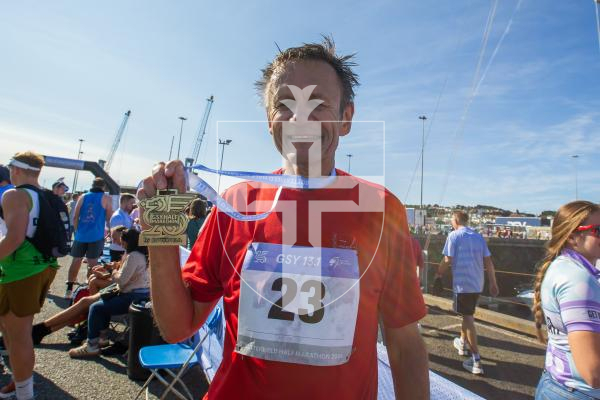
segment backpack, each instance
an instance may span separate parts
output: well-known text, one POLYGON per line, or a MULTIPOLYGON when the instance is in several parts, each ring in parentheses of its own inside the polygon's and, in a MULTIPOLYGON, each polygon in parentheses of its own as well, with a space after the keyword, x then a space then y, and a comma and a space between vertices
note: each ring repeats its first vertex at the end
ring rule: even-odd
POLYGON ((27 184, 18 186, 21 189, 28 189, 32 190, 38 194, 39 204, 39 215, 36 221, 36 229, 33 238, 27 238, 44 257, 51 258, 56 258, 65 256, 69 254, 71 245, 70 240, 71 236, 69 216, 67 207, 61 199, 51 191, 47 189, 41 189, 32 185, 27 184))

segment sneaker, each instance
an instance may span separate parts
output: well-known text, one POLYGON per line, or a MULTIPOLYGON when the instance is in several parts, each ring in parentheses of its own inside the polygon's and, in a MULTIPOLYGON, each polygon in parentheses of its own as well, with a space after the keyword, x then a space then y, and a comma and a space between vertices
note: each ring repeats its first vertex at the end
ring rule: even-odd
POLYGON ((466 345, 461 339, 461 338, 456 337, 458 338, 454 338, 453 343, 454 348, 455 348, 460 356, 469 356, 470 351, 469 350, 466 345))
POLYGON ((72 300, 73 294, 73 290, 67 289, 65 293, 64 299, 65 298, 67 300, 72 300))
POLYGON ((476 361, 471 357, 469 358, 463 362, 463 368, 466 368, 465 369, 473 374, 479 375, 483 375, 484 373, 483 368, 481 364, 481 360, 477 361, 476 361))
POLYGON ((94 347, 88 346, 87 342, 82 345, 78 347, 71 349, 68 353, 71 358, 84 358, 95 357, 100 355, 100 347, 94 347))
POLYGON ((110 345, 110 340, 106 338, 99 338, 98 345, 98 347, 102 348, 109 347, 110 345))
POLYGON ((101 353, 102 355, 107 356, 115 356, 122 355, 126 353, 129 347, 119 342, 115 342, 115 343, 108 347, 104 348, 102 348, 101 353))
POLYGON ((16 391, 15 384, 13 380, 11 380, 9 384, 6 385, 0 389, 0 399, 8 399, 16 395, 16 391))

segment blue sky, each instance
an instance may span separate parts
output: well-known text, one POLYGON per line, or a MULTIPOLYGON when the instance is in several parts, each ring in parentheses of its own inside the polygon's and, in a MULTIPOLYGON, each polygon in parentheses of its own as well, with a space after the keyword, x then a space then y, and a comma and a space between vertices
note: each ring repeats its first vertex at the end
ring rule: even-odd
MULTIPOLYGON (((73 1, 35 2, 3 2, 0 10, 0 162, 6 162, 15 151, 29 149, 51 155, 76 158, 79 137, 84 139, 84 159, 105 158, 126 109, 133 112, 112 168, 112 175, 123 184, 135 184, 157 160, 167 158, 172 136, 179 134, 179 116, 185 116, 182 157, 190 153, 208 95, 216 98, 201 156, 206 166, 218 166, 217 135, 234 140, 225 153, 224 168, 267 172, 281 165, 264 124, 216 123, 226 121, 264 120, 266 116, 252 85, 259 76, 259 70, 276 52, 275 41, 282 48, 320 39, 320 33, 333 34, 341 53, 356 52, 362 86, 357 91, 355 120, 385 122, 385 142, 380 123, 356 123, 353 131, 341 144, 336 166, 347 169, 346 153, 352 153, 352 174, 385 176, 385 183, 403 202, 419 203, 419 170, 410 185, 420 152, 421 114, 429 116, 425 129, 429 132, 425 152, 424 203, 487 204, 533 212, 554 208, 575 198, 575 165, 571 155, 578 154, 579 198, 600 201, 598 162, 600 150, 600 56, 593 1, 559 2, 524 0, 516 13, 517 0, 499 0, 480 71, 484 69, 514 12, 511 28, 496 54, 460 128, 479 57, 484 29, 493 1, 416 1, 290 2, 108 1, 89 3, 73 1)), ((73 172, 47 168, 40 180, 47 185, 61 175, 71 182, 73 172)), ((92 177, 81 174, 79 188, 87 187, 92 177)))

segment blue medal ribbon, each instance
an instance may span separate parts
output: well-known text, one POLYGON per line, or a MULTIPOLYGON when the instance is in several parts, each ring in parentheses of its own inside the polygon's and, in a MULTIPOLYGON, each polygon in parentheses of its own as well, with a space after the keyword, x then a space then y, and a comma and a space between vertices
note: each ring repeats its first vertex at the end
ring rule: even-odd
POLYGON ((335 169, 332 170, 331 176, 322 178, 306 178, 301 176, 237 171, 228 171, 216 170, 199 164, 187 168, 187 178, 190 189, 202 195, 217 206, 218 210, 225 213, 232 218, 242 221, 256 221, 264 219, 270 215, 275 208, 283 188, 310 189, 323 188, 332 184, 336 177, 335 169), (264 183, 278 187, 271 209, 264 213, 249 215, 242 214, 236 210, 224 199, 204 180, 190 171, 198 170, 210 173, 254 181, 264 183))

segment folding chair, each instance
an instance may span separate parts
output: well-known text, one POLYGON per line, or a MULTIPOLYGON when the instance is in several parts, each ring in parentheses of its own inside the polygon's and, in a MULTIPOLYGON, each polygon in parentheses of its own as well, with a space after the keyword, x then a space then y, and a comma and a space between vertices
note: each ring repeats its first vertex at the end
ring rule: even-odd
POLYGON ((189 368, 200 363, 200 359, 198 353, 201 352, 203 342, 208 336, 211 330, 222 327, 222 320, 223 314, 221 306, 216 306, 208 317, 207 322, 203 325, 208 328, 208 332, 200 339, 198 332, 188 340, 189 344, 185 343, 171 344, 143 347, 139 352, 139 356, 140 364, 151 371, 151 375, 146 381, 134 399, 138 399, 141 393, 145 391, 145 398, 148 399, 148 387, 152 379, 156 378, 167 387, 160 398, 165 399, 167 394, 171 391, 179 398, 183 400, 189 399, 193 400, 193 396, 183 381, 180 379, 189 368), (160 374, 159 370, 163 370, 174 379, 169 382, 160 374), (185 392, 187 397, 174 387, 178 382, 185 392), (179 368, 177 375, 171 370, 179 368))

